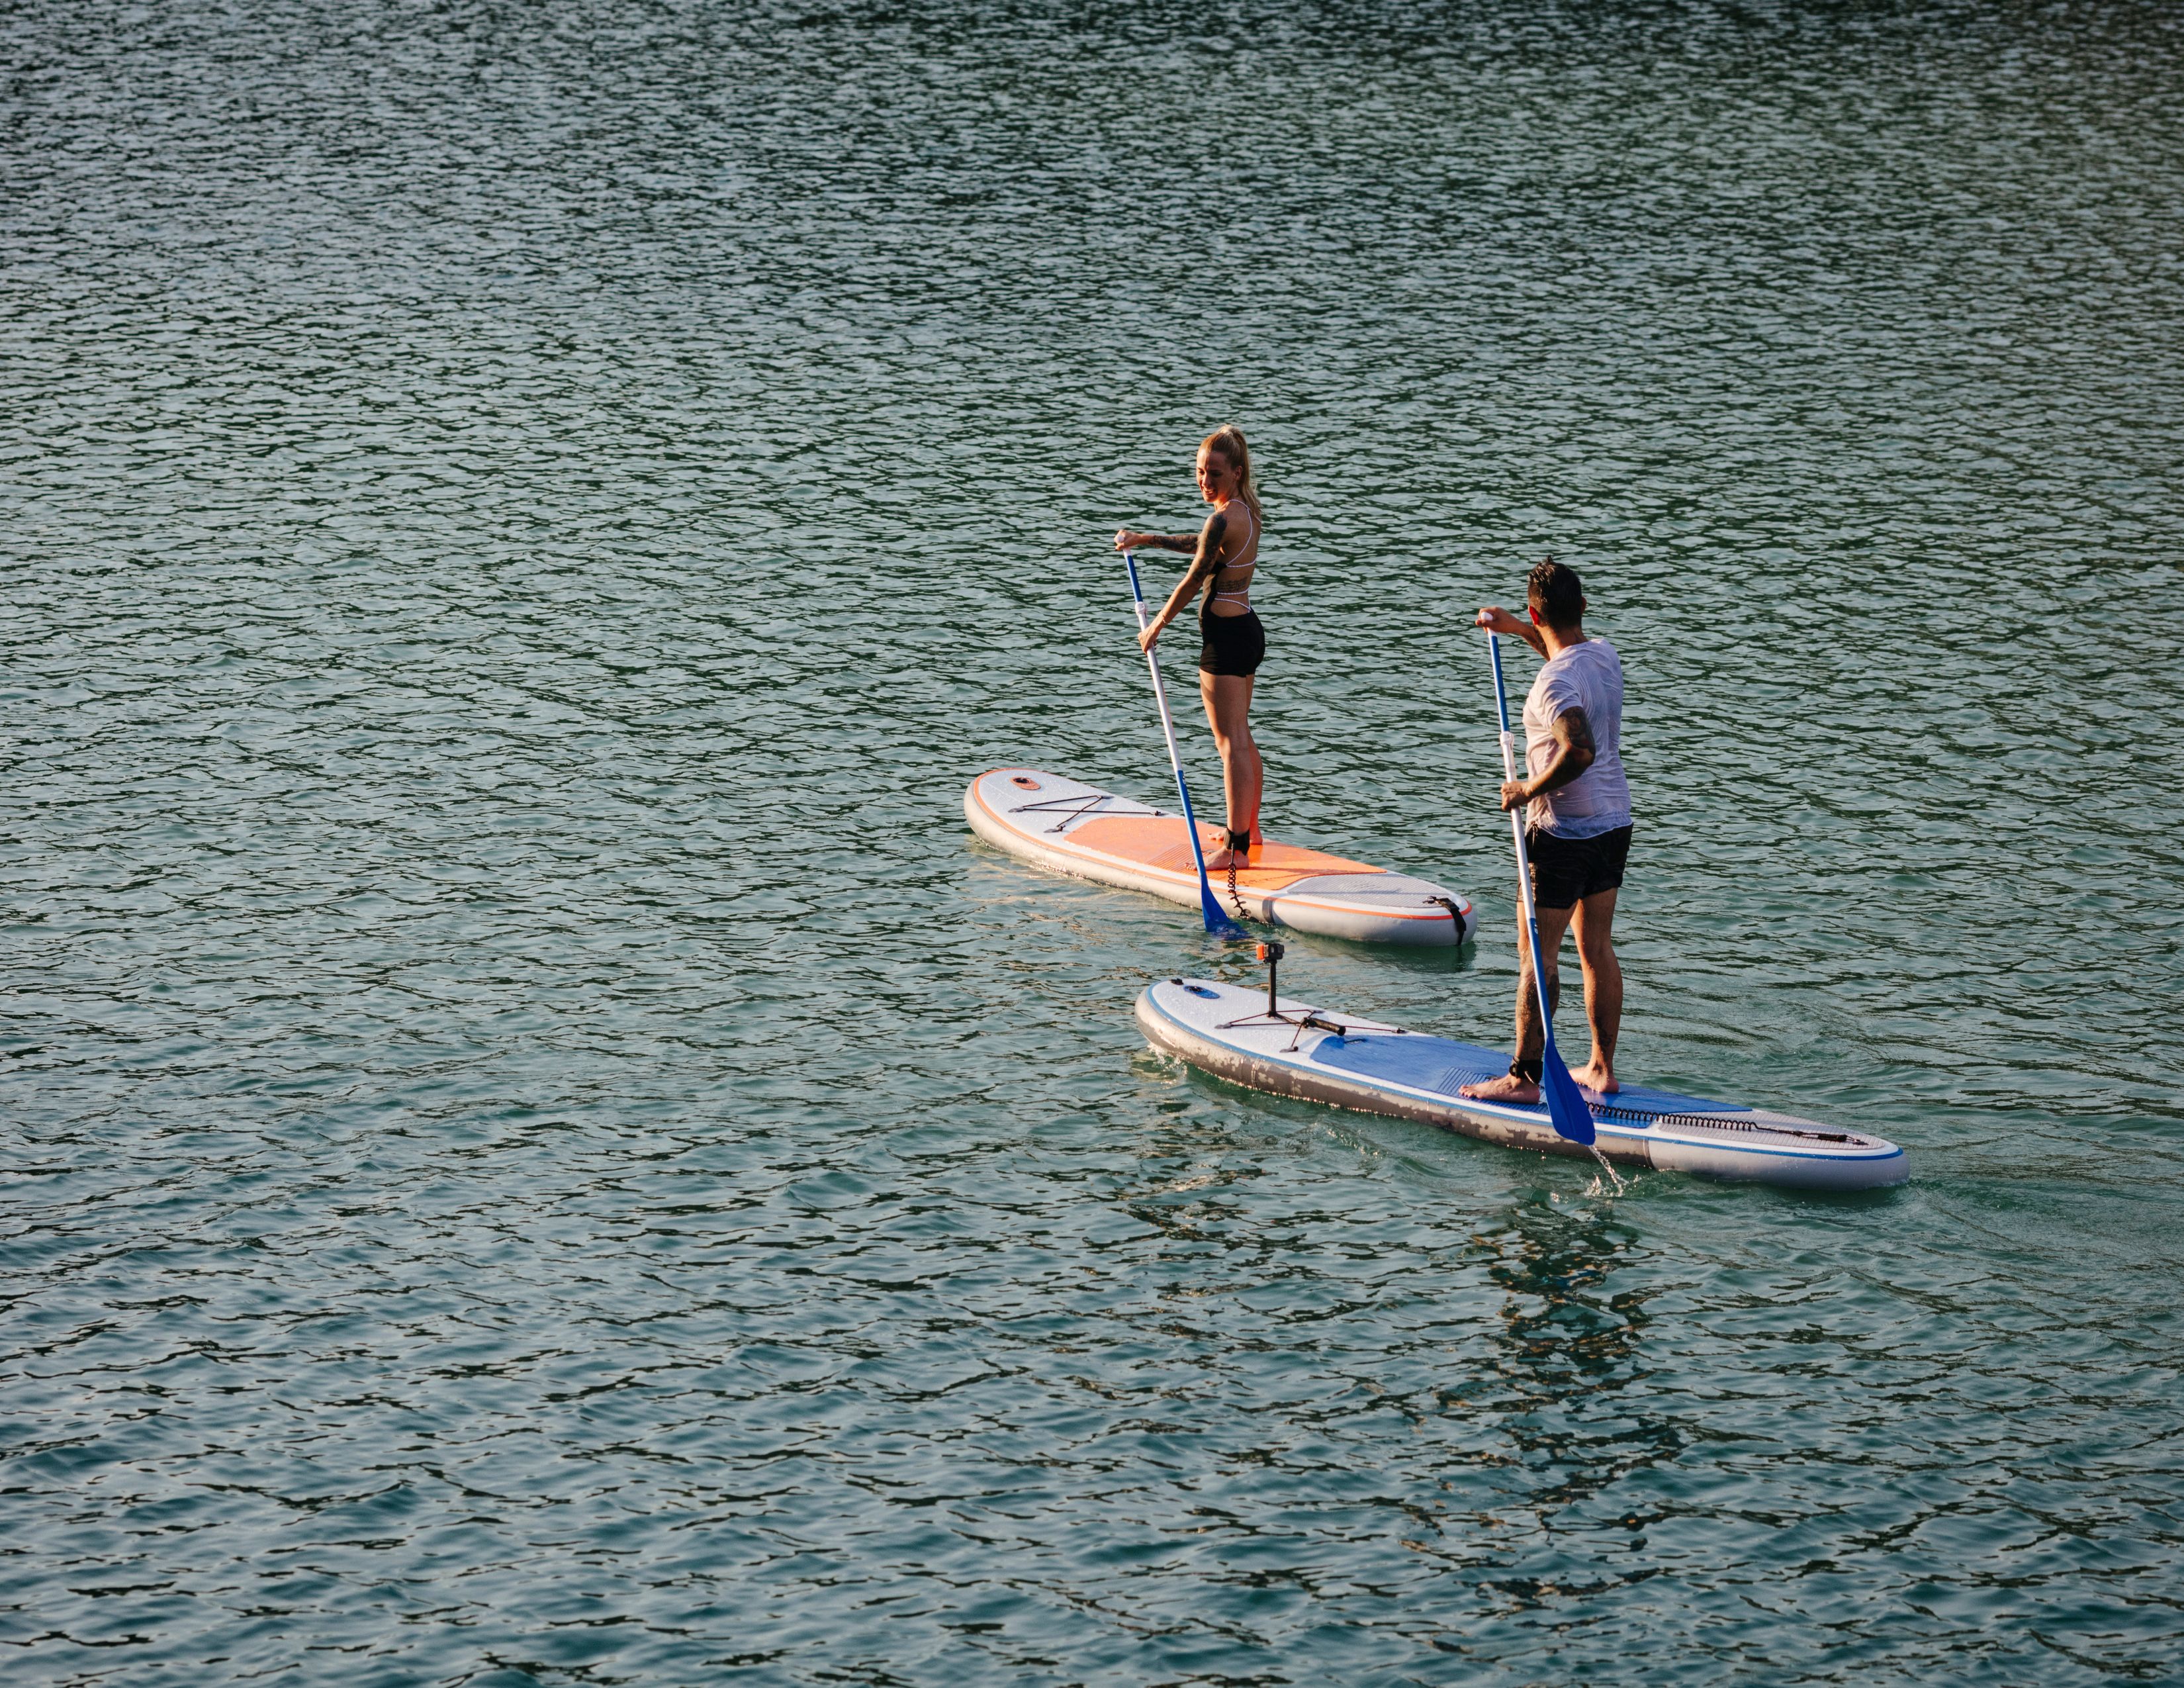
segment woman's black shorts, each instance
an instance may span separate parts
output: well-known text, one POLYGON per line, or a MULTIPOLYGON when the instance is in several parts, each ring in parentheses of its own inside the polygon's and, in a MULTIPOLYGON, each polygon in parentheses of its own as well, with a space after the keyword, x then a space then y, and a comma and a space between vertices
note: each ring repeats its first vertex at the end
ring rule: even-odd
POLYGON ((1539 906, 1555 909, 1567 908, 1598 892, 1622 887, 1633 828, 1627 825, 1605 833, 1585 838, 1567 838, 1543 830, 1527 828, 1526 848, 1532 870, 1534 898, 1539 906))
POLYGON ((1202 643, 1198 667, 1205 673, 1218 676, 1249 677, 1254 675, 1264 657, 1267 644, 1263 627, 1255 611, 1248 610, 1240 615, 1230 616, 1206 614, 1201 616, 1202 643))

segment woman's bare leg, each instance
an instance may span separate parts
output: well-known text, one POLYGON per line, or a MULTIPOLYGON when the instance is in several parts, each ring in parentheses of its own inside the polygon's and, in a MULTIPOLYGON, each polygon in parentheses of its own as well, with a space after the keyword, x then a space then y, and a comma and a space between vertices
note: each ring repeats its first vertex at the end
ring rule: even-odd
MULTIPOLYGON (((1234 832, 1249 832, 1256 838, 1263 783, 1263 763, 1250 729, 1248 716, 1255 681, 1254 677, 1215 676, 1201 671, 1201 695, 1223 765, 1228 829, 1234 832)), ((1228 866, 1225 850, 1208 867, 1228 866)))

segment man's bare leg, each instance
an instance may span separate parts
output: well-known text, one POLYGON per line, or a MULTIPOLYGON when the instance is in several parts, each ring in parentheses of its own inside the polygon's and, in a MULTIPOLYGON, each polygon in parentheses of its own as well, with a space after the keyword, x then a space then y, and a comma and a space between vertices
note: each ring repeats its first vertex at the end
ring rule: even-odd
MULTIPOLYGON (((1517 1060, 1535 1063, 1542 1058, 1545 1039, 1531 974, 1529 944, 1520 911, 1518 922, 1520 969, 1515 1015, 1517 1060)), ((1558 1002, 1558 950, 1575 911, 1575 905, 1557 909, 1541 906, 1537 911, 1546 993, 1551 1008, 1558 1002)), ((1462 1087, 1457 1094, 1466 1097, 1529 1104, 1540 1100, 1540 1086, 1509 1073, 1496 1078, 1462 1087)))
POLYGON ((1611 889, 1585 897, 1575 909, 1575 936, 1583 973, 1586 1012, 1592 1038, 1592 1054, 1586 1066, 1572 1072, 1577 1084, 1602 1095, 1620 1089, 1613 1068, 1624 999, 1624 980, 1612 939, 1612 924, 1618 892, 1611 889))

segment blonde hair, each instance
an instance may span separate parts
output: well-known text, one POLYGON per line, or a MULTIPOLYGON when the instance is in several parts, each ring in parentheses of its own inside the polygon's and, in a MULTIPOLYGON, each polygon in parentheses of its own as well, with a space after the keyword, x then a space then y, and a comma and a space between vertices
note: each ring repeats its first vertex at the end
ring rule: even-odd
POLYGON ((1256 523, 1262 526, 1262 511, 1253 475, 1249 448, 1240 428, 1232 425, 1224 425, 1208 435, 1201 443, 1201 451, 1218 451, 1239 473, 1238 495, 1251 510, 1256 523))

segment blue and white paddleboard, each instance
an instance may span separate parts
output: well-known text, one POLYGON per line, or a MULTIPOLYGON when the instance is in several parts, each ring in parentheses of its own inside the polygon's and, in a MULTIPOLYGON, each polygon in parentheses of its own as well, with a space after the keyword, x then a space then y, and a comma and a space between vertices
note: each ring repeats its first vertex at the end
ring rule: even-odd
MULTIPOLYGON (((1137 1000, 1137 1018, 1153 1047, 1223 1078, 1252 1089, 1435 1124, 1502 1145, 1584 1156, 1590 1151, 1556 1134, 1544 1106, 1490 1102, 1458 1096, 1458 1087, 1506 1072, 1509 1057, 1490 1048, 1418 1033, 1283 997, 1270 1014, 1268 992, 1200 979, 1170 978, 1150 984, 1137 1000)), ((1853 1190, 1894 1185, 1909 1176, 1904 1150, 1886 1139, 1774 1112, 1630 1085, 1592 1104, 1598 1150, 1612 1162, 1812 1189, 1853 1190)))

